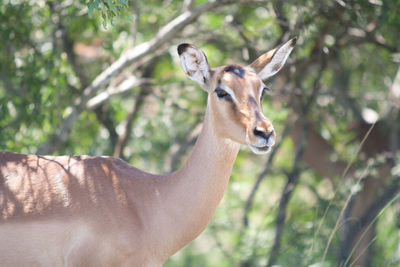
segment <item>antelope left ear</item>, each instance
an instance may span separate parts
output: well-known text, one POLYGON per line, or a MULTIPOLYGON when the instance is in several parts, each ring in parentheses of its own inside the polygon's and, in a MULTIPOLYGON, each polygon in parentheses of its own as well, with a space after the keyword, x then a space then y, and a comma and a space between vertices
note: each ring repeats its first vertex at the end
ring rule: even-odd
POLYGON ((258 58, 252 63, 250 65, 256 72, 262 80, 264 80, 274 75, 282 68, 291 52, 296 44, 297 39, 296 37, 268 52, 262 55, 258 58))
POLYGON ((204 90, 210 78, 210 68, 206 57, 203 51, 194 46, 190 44, 185 43, 179 45, 177 49, 181 62, 182 67, 187 76, 191 79, 199 83, 204 90))

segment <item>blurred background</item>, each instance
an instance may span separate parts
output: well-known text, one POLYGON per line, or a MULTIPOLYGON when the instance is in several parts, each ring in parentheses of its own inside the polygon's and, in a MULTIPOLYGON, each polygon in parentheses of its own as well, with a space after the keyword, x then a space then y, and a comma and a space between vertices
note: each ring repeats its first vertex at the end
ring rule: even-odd
POLYGON ((165 266, 400 266, 400 0, 394 0, 270 0, 208 1, 200 0, 168 1, 110 0, 74 0, 56 1, 34 0, 1 0, 0 5, 0 149, 22 153, 107 155, 120 157, 138 168, 156 173, 170 172, 179 168, 192 148, 201 127, 207 96, 195 83, 186 78, 180 66, 176 48, 182 42, 193 43, 205 52, 212 67, 231 63, 248 64, 258 56, 295 36, 299 38, 297 45, 281 72, 265 83, 272 90, 263 100, 264 115, 273 121, 278 137, 277 144, 269 155, 257 156, 244 146, 239 153, 227 191, 210 225, 202 235, 168 261, 165 266))

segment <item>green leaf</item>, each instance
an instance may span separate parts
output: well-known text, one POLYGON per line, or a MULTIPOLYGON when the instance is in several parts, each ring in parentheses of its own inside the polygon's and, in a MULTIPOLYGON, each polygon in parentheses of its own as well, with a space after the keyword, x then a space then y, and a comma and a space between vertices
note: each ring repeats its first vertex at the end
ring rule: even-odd
POLYGON ((121 0, 119 0, 119 3, 124 7, 128 5, 127 1, 121 0))
POLYGON ((95 7, 95 2, 97 1, 92 0, 94 1, 90 1, 88 5, 88 14, 89 18, 92 18, 93 11, 95 7))

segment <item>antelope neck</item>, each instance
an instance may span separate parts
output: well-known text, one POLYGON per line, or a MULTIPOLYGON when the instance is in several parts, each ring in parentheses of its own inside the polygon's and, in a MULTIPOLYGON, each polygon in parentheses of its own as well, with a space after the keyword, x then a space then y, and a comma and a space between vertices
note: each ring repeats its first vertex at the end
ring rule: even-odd
POLYGON ((172 229, 174 237, 179 245, 172 250, 177 251, 200 234, 206 227, 210 221, 218 205, 222 198, 231 174, 233 165, 240 147, 240 145, 217 135, 213 126, 213 118, 208 104, 202 130, 190 155, 182 168, 170 176, 172 192, 170 192, 169 207, 174 215, 173 222, 174 226, 172 229))

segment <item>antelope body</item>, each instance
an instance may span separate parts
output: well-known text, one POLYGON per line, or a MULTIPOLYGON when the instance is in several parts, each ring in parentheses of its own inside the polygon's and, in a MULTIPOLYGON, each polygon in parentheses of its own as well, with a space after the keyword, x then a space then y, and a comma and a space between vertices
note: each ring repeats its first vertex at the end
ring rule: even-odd
POLYGON ((160 266, 171 256, 199 235, 208 225, 225 190, 241 143, 246 144, 256 153, 267 153, 275 142, 275 133, 271 122, 262 114, 261 103, 265 87, 262 81, 280 71, 297 40, 293 39, 261 56, 249 66, 226 66, 210 69, 205 55, 200 49, 188 44, 181 44, 178 49, 183 69, 189 78, 197 82, 209 95, 202 131, 191 153, 182 168, 170 174, 156 175, 150 174, 133 167, 121 159, 109 157, 75 156, 49 156, 25 155, 8 152, 0 152, 0 266, 160 266))

